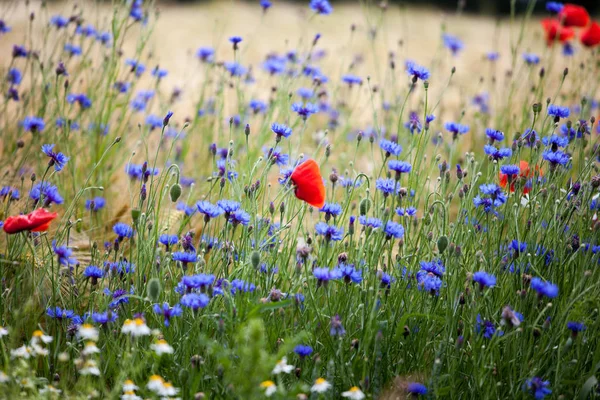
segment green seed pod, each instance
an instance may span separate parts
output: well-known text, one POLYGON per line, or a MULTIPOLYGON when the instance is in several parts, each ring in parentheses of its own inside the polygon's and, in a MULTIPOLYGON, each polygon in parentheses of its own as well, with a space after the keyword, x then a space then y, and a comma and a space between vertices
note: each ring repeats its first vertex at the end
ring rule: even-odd
POLYGON ((153 302, 157 302, 160 296, 162 289, 162 287, 160 281, 156 278, 152 278, 148 283, 147 288, 147 292, 148 296, 153 302))
POLYGON ((366 198, 362 199, 359 205, 359 211, 361 216, 363 216, 367 214, 370 209, 371 205, 371 203, 370 199, 366 198))
POLYGON ((251 261, 252 265, 255 269, 259 266, 261 258, 260 253, 257 251, 253 251, 251 254, 251 261))
POLYGON ((443 235, 444 236, 439 237, 437 243, 438 251, 441 253, 439 254, 443 254, 449 243, 448 240, 447 236, 443 235))
POLYGON ((133 222, 137 224, 138 221, 141 214, 141 212, 139 209, 135 208, 131 210, 131 213, 133 222))
POLYGON ((181 194, 182 190, 182 189, 179 183, 177 183, 173 185, 170 190, 170 197, 172 202, 176 202, 179 198, 181 194))

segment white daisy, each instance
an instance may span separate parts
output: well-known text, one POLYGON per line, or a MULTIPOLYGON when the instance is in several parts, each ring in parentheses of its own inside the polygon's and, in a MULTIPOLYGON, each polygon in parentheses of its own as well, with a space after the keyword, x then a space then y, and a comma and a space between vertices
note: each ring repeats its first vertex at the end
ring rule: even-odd
POLYGON ((99 336, 99 332, 97 328, 96 329, 93 325, 85 323, 87 324, 82 324, 79 328, 77 332, 77 335, 80 339, 85 340, 98 341, 99 336))
POLYGON ((331 384, 323 378, 320 378, 316 379, 314 384, 311 388, 311 392, 323 393, 330 389, 331 388, 331 384))
POLYGON ((161 389, 158 392, 159 395, 164 397, 168 396, 172 396, 176 395, 179 391, 179 389, 173 386, 174 385, 170 382, 164 382, 161 389))
POLYGON ((294 368, 294 366, 287 364, 287 360, 284 356, 282 359, 278 361, 273 370, 272 373, 276 375, 282 373, 290 373, 294 368))
POLYGON ((9 382, 10 378, 9 377, 5 372, 1 371, 0 372, 0 383, 5 383, 9 382))
POLYGON ((149 379, 149 381, 147 385, 146 384, 147 389, 148 389, 156 393, 158 393, 162 388, 164 384, 164 379, 161 377, 157 375, 152 375, 149 379))
POLYGON ((142 397, 138 396, 134 391, 126 391, 120 396, 121 400, 142 400, 142 397))
POLYGON ((100 351, 96 344, 92 341, 88 341, 90 342, 87 342, 83 350, 82 349, 82 354, 87 355, 95 354, 96 353, 100 353, 100 351))
POLYGON ((11 357, 15 358, 19 358, 28 359, 34 354, 34 352, 32 348, 24 345, 16 349, 11 350, 11 357))
POLYGON ((365 398, 365 394, 356 386, 352 386, 349 390, 342 393, 342 396, 352 400, 362 400, 365 398))
POLYGON ((127 319, 124 323, 122 329, 122 333, 130 334, 134 337, 143 336, 149 335, 151 332, 150 328, 146 324, 144 320, 140 318, 137 318, 133 320, 127 319))
POLYGON ((31 343, 37 343, 40 341, 46 344, 52 342, 53 338, 52 336, 44 335, 44 334, 41 330, 37 330, 33 332, 32 337, 31 343))
POLYGON ((0 339, 3 338, 3 337, 8 335, 8 330, 5 328, 1 326, 0 327, 0 339))
POLYGON ((268 398, 269 397, 275 393, 277 389, 277 388, 274 382, 270 380, 268 380, 261 383, 259 386, 265 390, 265 394, 268 398))
POLYGON ((126 380, 123 385, 123 391, 126 392, 134 391, 138 389, 138 386, 131 380, 126 380))
POLYGON ((82 375, 93 375, 100 376, 100 371, 95 361, 91 359, 87 360, 86 360, 83 366, 78 372, 82 375))
POLYGON ((173 354, 174 350, 173 347, 168 344, 166 340, 162 339, 155 342, 155 343, 150 346, 152 350, 154 350, 156 354, 160 356, 164 354, 173 354))

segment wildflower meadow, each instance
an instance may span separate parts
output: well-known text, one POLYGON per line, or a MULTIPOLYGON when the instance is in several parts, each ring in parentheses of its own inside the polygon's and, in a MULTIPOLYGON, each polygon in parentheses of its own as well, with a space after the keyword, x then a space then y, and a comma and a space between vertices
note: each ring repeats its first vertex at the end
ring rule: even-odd
POLYGON ((600 399, 600 126, 600 26, 584 7, 573 4, 509 0, 512 13, 497 20, 465 16, 462 4, 442 18, 427 17, 422 9, 368 1, 345 3, 314 0, 291 4, 269 0, 179 6, 151 0, 71 1, 52 3, 20 0, 0 2, 0 166, 2 170, 0 188, 0 398, 5 399, 410 399, 600 399), (185 7, 181 17, 164 26, 162 8, 185 7), (207 33, 198 38, 186 30, 185 13, 207 33), (219 7, 210 20, 202 10, 219 7), (240 9, 239 23, 226 23, 240 9))

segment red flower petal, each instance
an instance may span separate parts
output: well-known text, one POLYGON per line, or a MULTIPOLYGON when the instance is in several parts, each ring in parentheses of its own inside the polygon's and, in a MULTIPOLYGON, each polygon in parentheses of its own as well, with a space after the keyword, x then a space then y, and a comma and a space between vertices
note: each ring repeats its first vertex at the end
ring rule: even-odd
POLYGON ((569 40, 574 37, 575 33, 572 29, 561 25, 559 21, 555 19, 547 18, 540 21, 545 31, 547 44, 550 46, 554 41, 558 41, 562 43, 569 40))
MULTIPOLYGON (((530 178, 534 177, 534 172, 532 172, 527 161, 521 160, 519 166, 520 171, 519 176, 523 178, 530 178)), ((499 173, 499 185, 503 188, 505 188, 508 182, 508 176, 502 173, 499 173)), ((543 174, 542 170, 536 164, 535 171, 539 174, 540 178, 543 174)), ((510 186, 510 192, 515 192, 515 182, 513 181, 510 186)), ((530 191, 530 188, 524 186, 523 193, 526 194, 530 191)))
POLYGON ((588 47, 593 47, 600 44, 600 25, 596 22, 592 22, 592 24, 586 29, 582 31, 580 37, 582 44, 588 47))
POLYGON ((314 160, 309 159, 296 167, 290 178, 296 187, 295 194, 298 199, 302 200, 315 207, 320 208, 325 204, 325 188, 318 164, 314 160))
POLYGON ((36 231, 34 232, 44 231, 48 229, 51 221, 59 215, 54 212, 49 212, 42 208, 41 208, 29 213, 31 214, 12 216, 7 218, 4 222, 3 229, 6 233, 11 234, 18 233, 24 231, 36 231))
POLYGON ((590 17, 587 11, 584 7, 578 5, 572 4, 565 4, 558 17, 564 26, 569 27, 586 27, 589 23, 590 17))

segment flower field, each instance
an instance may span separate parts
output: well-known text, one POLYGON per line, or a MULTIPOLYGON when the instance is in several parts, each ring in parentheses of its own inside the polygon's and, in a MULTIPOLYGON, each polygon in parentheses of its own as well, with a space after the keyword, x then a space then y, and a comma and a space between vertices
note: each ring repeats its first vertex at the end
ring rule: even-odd
POLYGON ((147 0, 115 0, 111 2, 0 2, 0 166, 3 170, 0 185, 0 398, 137 399, 587 399, 600 398, 600 219, 600 25, 578 5, 547 2, 538 16, 533 0, 499 21, 465 15, 460 6, 448 16, 384 3, 331 4, 326 0, 313 0, 294 5, 272 1, 175 6, 147 0))

